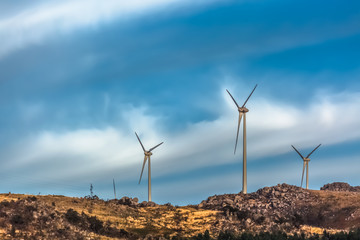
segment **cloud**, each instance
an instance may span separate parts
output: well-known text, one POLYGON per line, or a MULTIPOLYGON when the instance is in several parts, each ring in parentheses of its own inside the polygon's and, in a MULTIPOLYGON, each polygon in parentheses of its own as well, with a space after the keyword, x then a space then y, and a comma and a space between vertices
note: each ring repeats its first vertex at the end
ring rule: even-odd
POLYGON ((276 109, 276 101, 264 107, 263 103, 257 103, 254 107, 254 114, 249 116, 249 128, 255 131, 252 138, 250 136, 249 145, 252 141, 257 143, 249 147, 249 153, 253 152, 256 155, 272 155, 286 152, 290 144, 295 144, 304 148, 310 148, 315 146, 320 143, 328 145, 359 139, 360 135, 360 112, 356 106, 360 103, 359 93, 342 93, 330 96, 319 96, 312 100, 310 105, 297 108, 286 106, 276 109), (262 125, 259 121, 270 121, 270 125, 262 130, 256 130, 257 126, 262 125), (281 123, 285 118, 289 118, 288 124, 279 124, 284 127, 280 129, 274 129, 270 126, 281 123), (257 149, 262 149, 260 153, 257 149), (253 117, 254 121, 251 121, 253 117))
MULTIPOLYGON (((141 0, 126 1, 108 0, 110 1, 83 0, 71 1, 67 1, 44 3, 29 7, 4 18, 0 18, 0 42, 1 46, 0 53, 0 57, 30 44, 40 44, 44 39, 70 33, 82 28, 96 28, 100 25, 118 19, 125 21, 147 13, 164 9, 169 10, 176 6, 182 5, 191 3, 190 1, 170 0, 161 0, 139 1, 141 0)), ((201 1, 198 5, 205 4, 205 1, 201 1)))
MULTIPOLYGON (((162 141, 166 143, 154 151, 153 157, 156 163, 153 167, 154 177, 189 171, 206 167, 233 163, 238 160, 238 156, 241 151, 241 134, 238 149, 238 155, 233 156, 237 118, 237 111, 231 99, 224 93, 222 106, 219 106, 219 117, 212 121, 206 121, 189 124, 183 131, 175 133, 163 131, 160 126, 164 123, 164 118, 160 116, 154 117, 147 108, 131 108, 122 113, 125 119, 125 123, 118 127, 111 126, 101 129, 84 129, 62 132, 42 131, 15 145, 9 149, 3 159, 8 159, 3 168, 9 169, 42 165, 52 162, 56 166, 60 166, 64 169, 49 169, 42 171, 44 175, 72 178, 94 174, 100 178, 110 171, 117 169, 122 172, 122 180, 131 177, 136 178, 142 159, 141 149, 134 135, 134 131, 138 132, 146 148, 150 148, 162 141), (132 170, 134 174, 128 173, 132 170)), ((250 162, 286 153, 292 151, 289 144, 294 144, 300 149, 312 148, 318 144, 331 145, 353 140, 360 139, 360 111, 357 107, 360 103, 360 93, 340 93, 333 95, 315 97, 312 104, 299 108, 269 99, 260 99, 254 96, 248 104, 250 111, 247 118, 248 130, 248 157, 250 162)), ((232 94, 236 97, 240 95, 236 91, 232 94)))

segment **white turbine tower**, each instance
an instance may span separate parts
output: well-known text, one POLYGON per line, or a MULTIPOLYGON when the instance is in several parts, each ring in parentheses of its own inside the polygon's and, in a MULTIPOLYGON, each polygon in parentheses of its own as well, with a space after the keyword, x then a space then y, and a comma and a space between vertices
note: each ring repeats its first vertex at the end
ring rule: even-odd
POLYGON ((243 185, 242 187, 242 191, 245 195, 247 192, 247 160, 246 141, 246 113, 250 111, 245 107, 245 106, 247 102, 255 90, 257 86, 257 83, 256 85, 242 106, 240 107, 235 100, 228 90, 226 90, 234 102, 238 109, 239 113, 238 123, 236 139, 234 153, 235 155, 237 146, 239 132, 242 116, 244 116, 243 125, 243 177, 242 181, 243 185))
POLYGON ((293 148, 299 155, 303 160, 303 168, 301 182, 301 188, 302 186, 303 180, 305 168, 306 168, 306 189, 308 189, 309 172, 309 163, 310 159, 309 158, 312 153, 318 148, 322 145, 320 143, 316 148, 305 157, 303 157, 303 155, 292 145, 291 145, 293 148))
POLYGON ((164 143, 162 142, 154 147, 146 151, 141 141, 136 132, 135 133, 137 138, 144 152, 144 159, 141 173, 139 183, 140 184, 144 168, 147 160, 148 160, 148 202, 151 202, 151 165, 150 156, 152 155, 152 151, 156 148, 162 144, 164 143))

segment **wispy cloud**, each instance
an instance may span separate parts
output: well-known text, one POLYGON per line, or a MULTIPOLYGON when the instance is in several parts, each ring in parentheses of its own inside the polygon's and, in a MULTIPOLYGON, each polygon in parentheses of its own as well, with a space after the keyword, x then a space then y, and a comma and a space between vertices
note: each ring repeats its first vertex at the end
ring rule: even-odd
MULTIPOLYGON (((100 25, 118 19, 125 21, 140 16, 149 12, 163 10, 166 8, 167 12, 176 6, 190 4, 191 1, 169 0, 158 0, 142 1, 138 0, 128 1, 120 1, 112 0, 108 1, 86 0, 77 0, 75 1, 64 1, 38 4, 19 11, 10 16, 0 19, 0 42, 1 46, 0 53, 1 57, 15 50, 26 46, 29 44, 39 44, 45 39, 51 37, 55 37, 61 34, 68 34, 85 27, 96 28, 100 25)), ((197 4, 205 4, 205 0, 197 4)))
MULTIPOLYGON (((142 152, 133 132, 138 131, 146 147, 150 147, 162 141, 166 143, 154 153, 155 164, 153 177, 163 176, 176 172, 184 172, 205 167, 233 163, 239 158, 233 154, 237 117, 237 112, 232 101, 224 92, 222 106, 217 106, 220 110, 218 118, 212 121, 205 121, 188 125, 183 131, 176 133, 161 131, 158 126, 165 120, 161 117, 155 117, 148 114, 146 108, 138 109, 134 108, 123 113, 127 122, 120 127, 109 126, 103 129, 82 129, 65 132, 58 132, 44 131, 17 145, 2 158, 7 160, 7 169, 17 167, 30 167, 31 165, 52 162, 54 166, 62 165, 63 169, 48 169, 42 169, 45 176, 75 178, 94 172, 100 177, 115 169, 125 173, 120 177, 124 180, 130 176, 137 177, 138 171, 142 158, 142 152), (131 168, 134 174, 129 173, 131 168)), ((312 104, 299 108, 288 104, 276 102, 270 99, 261 99, 254 97, 248 105, 250 110, 248 114, 248 153, 250 162, 260 159, 283 154, 292 151, 289 144, 295 144, 300 149, 313 147, 320 143, 330 145, 360 139, 360 111, 357 107, 360 103, 360 93, 339 93, 339 94, 315 97, 312 104)), ((233 96, 238 96, 236 91, 233 96)))

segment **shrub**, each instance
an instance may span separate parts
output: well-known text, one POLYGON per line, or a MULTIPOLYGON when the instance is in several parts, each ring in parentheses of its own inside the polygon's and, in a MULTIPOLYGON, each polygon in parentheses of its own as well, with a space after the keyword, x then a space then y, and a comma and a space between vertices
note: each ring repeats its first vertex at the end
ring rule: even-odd
POLYGON ((22 216, 17 214, 15 215, 13 215, 10 220, 10 223, 14 225, 23 225, 25 222, 22 216))
POLYGON ((97 233, 101 233, 101 232, 103 229, 103 222, 99 220, 94 216, 89 216, 91 217, 87 217, 89 218, 87 219, 90 225, 90 229, 94 232, 97 233))
POLYGON ((68 209, 65 215, 65 217, 69 223, 73 224, 77 224, 81 222, 81 218, 77 211, 74 210, 70 208, 71 209, 68 209))

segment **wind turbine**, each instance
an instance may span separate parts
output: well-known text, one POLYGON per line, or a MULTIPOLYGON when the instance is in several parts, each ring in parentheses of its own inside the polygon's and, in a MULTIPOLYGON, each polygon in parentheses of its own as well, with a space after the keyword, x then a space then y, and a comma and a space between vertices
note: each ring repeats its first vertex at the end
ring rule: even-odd
POLYGON ((113 179, 113 187, 115 199, 116 201, 116 190, 114 178, 113 179))
POLYGON ((148 202, 151 202, 151 165, 150 156, 152 155, 152 151, 156 148, 162 144, 164 143, 162 142, 152 148, 150 148, 147 152, 145 149, 141 141, 136 132, 135 133, 137 138, 144 152, 144 160, 140 177, 139 184, 140 184, 144 168, 147 160, 148 160, 148 202))
POLYGON ((308 169, 309 168, 308 165, 310 160, 309 158, 311 154, 321 146, 321 144, 319 144, 316 148, 305 157, 303 157, 301 153, 292 145, 291 145, 294 149, 299 155, 303 160, 304 161, 303 166, 302 176, 301 183, 301 188, 302 186, 303 180, 305 168, 306 166, 306 189, 308 189, 308 172, 309 174, 308 169))
POLYGON ((234 102, 238 109, 239 113, 238 123, 236 139, 235 145, 234 154, 235 155, 237 147, 238 138, 241 120, 243 115, 244 116, 243 125, 243 177, 242 181, 243 185, 242 187, 242 191, 245 195, 247 192, 247 161, 246 142, 246 113, 250 111, 245 107, 245 106, 247 102, 255 90, 257 86, 257 83, 254 88, 242 106, 240 107, 231 94, 226 88, 226 90, 234 102))

